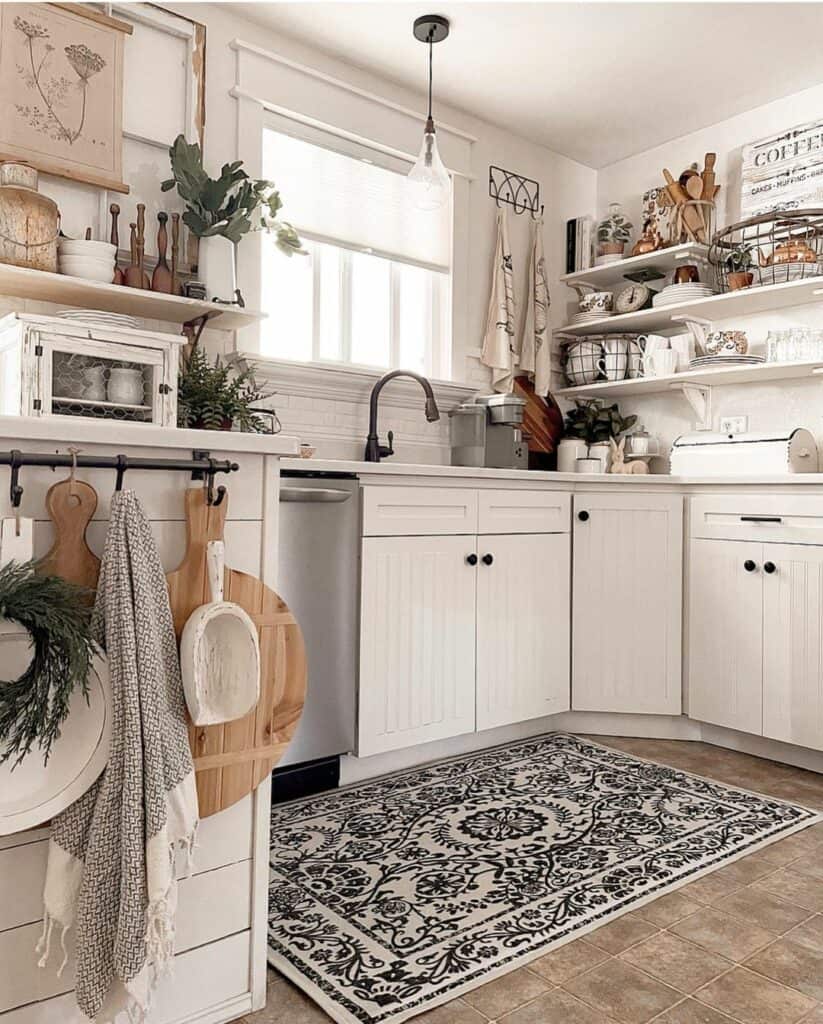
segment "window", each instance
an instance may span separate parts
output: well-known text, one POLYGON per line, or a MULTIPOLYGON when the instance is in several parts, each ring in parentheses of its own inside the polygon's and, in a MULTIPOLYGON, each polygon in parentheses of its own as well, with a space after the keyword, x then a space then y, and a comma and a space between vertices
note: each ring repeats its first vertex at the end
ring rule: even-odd
POLYGON ((403 367, 440 379, 450 376, 450 280, 451 210, 423 213, 412 206, 403 165, 383 166, 363 157, 359 146, 342 152, 309 140, 269 128, 265 130, 263 175, 276 183, 284 199, 283 217, 298 228, 309 256, 288 258, 279 252, 269 238, 263 239, 262 306, 269 318, 262 323, 262 352, 275 358, 319 362, 338 362, 383 369, 403 367))

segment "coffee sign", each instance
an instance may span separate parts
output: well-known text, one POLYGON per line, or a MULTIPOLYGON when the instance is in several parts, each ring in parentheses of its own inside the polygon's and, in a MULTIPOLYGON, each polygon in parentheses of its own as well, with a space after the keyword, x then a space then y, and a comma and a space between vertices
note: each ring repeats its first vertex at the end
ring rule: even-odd
POLYGON ((744 147, 742 153, 741 217, 747 218, 779 209, 794 210, 801 208, 823 206, 823 119, 775 134, 744 147))

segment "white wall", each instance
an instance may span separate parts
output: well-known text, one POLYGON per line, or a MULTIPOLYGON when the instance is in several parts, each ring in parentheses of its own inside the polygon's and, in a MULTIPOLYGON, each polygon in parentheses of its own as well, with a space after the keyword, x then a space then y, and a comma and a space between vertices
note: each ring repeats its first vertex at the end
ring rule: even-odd
MULTIPOLYGON (((819 118, 823 109, 823 84, 765 105, 692 134, 684 136, 601 169, 597 177, 598 213, 604 212, 611 201, 620 201, 635 226, 639 223, 642 192, 662 182, 662 168, 667 167, 675 176, 693 161, 701 162, 707 150, 717 152, 717 181, 723 186, 718 197, 718 224, 723 225, 739 220, 741 147, 773 132, 819 118)), ((748 415, 749 429, 758 431, 804 425, 814 433, 819 444, 823 444, 823 410, 819 379, 794 382, 789 381, 758 386, 742 385, 713 388, 713 411, 716 425, 720 415, 748 415)), ((687 402, 676 396, 657 395, 621 401, 621 411, 637 413, 648 430, 659 433, 668 446, 676 436, 692 429, 693 421, 687 402)), ((745 328, 755 351, 762 352, 767 330, 797 324, 823 327, 823 308, 819 304, 732 321, 719 321, 717 326, 745 328)), ((567 300, 574 299, 574 293, 568 290, 567 300)))

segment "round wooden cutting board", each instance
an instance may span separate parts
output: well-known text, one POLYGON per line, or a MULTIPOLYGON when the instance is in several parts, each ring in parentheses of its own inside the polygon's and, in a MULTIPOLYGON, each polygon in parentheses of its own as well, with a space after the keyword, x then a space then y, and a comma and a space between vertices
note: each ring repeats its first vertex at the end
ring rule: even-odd
MULTIPOLYGON (((224 600, 240 605, 251 617, 259 632, 261 663, 260 698, 256 707, 245 717, 225 724, 203 727, 190 726, 190 739, 194 759, 201 819, 226 808, 254 790, 278 762, 296 730, 304 704, 307 678, 305 649, 302 633, 287 605, 276 593, 249 574, 226 568, 224 579, 224 600)), ((192 488, 186 491, 187 550, 179 568, 167 575, 171 607, 177 639, 193 610, 210 600, 206 566, 206 548, 209 541, 222 540, 228 501, 226 496, 219 506, 207 506, 205 488, 192 488)))

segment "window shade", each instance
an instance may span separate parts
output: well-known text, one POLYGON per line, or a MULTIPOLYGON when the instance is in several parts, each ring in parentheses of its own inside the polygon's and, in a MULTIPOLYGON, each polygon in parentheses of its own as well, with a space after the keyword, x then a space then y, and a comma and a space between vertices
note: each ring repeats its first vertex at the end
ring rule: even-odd
POLYGON ((277 186, 284 204, 282 217, 306 234, 357 249, 368 250, 396 259, 446 270, 450 265, 451 207, 424 213, 414 206, 406 175, 267 128, 264 134, 263 174, 277 186))

